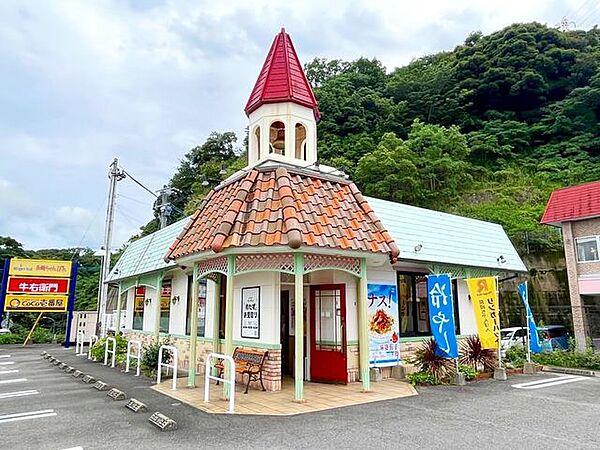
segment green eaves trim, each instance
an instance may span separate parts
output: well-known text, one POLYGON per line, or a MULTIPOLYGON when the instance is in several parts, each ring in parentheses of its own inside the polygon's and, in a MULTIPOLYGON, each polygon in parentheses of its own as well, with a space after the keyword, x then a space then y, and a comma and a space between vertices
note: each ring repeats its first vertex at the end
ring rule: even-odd
MULTIPOLYGON (((281 344, 276 344, 264 343, 249 341, 236 340, 232 343, 237 346, 257 348, 265 349, 280 350, 281 348, 281 344)), ((165 338, 170 337, 185 340, 189 340, 191 336, 186 335, 163 333, 161 331, 160 336, 161 338, 165 338)), ((126 329, 125 332, 137 333, 145 335, 149 335, 154 336, 154 332, 138 330, 126 329)), ((213 343, 213 339, 208 337, 197 337, 197 342, 208 343, 213 343)), ((219 343, 224 344, 224 339, 221 339, 219 343)))

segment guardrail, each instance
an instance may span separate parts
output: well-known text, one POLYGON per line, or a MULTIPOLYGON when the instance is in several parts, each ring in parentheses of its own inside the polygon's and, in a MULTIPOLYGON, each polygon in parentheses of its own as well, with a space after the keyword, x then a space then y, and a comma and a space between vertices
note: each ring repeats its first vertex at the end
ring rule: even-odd
POLYGON ((111 367, 114 368, 115 366, 116 344, 116 339, 113 337, 107 337, 105 343, 105 350, 104 365, 107 365, 108 359, 108 354, 111 353, 111 367), (112 350, 109 350, 109 343, 112 343, 112 350))
POLYGON ((90 335, 89 340, 89 344, 88 353, 87 355, 88 359, 96 361, 96 359, 92 357, 91 350, 94 344, 95 345, 97 343, 98 339, 99 338, 95 335, 90 335))
POLYGON ((204 393, 204 402, 209 402, 210 386, 210 380, 220 381, 224 383, 228 383, 230 385, 229 394, 229 407, 228 412, 233 414, 234 410, 235 382, 235 363, 232 357, 227 355, 215 353, 209 353, 206 359, 205 368, 204 393), (215 376, 210 375, 212 367, 210 363, 211 359, 220 359, 229 363, 229 380, 215 376))
POLYGON ((75 350, 76 350, 76 356, 85 356, 84 348, 85 342, 85 334, 81 331, 77 331, 75 350))
POLYGON ((161 383, 162 368, 164 367, 173 369, 172 390, 176 390, 177 375, 178 352, 176 346, 167 345, 163 345, 159 348, 158 363, 157 384, 161 383), (163 350, 167 350, 171 351, 172 358, 173 364, 163 363, 163 350))
POLYGON ((137 365, 136 376, 140 376, 140 369, 142 354, 142 343, 136 340, 132 340, 127 342, 127 349, 126 368, 125 372, 129 372, 130 366, 130 359, 132 358, 137 361, 137 365), (131 350, 134 345, 137 347, 137 352, 135 356, 131 356, 131 350))

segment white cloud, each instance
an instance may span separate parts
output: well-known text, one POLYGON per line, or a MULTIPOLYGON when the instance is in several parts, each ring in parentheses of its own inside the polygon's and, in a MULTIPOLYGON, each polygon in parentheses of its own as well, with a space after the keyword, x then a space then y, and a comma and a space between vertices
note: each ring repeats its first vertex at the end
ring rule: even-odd
MULTIPOLYGON (((582 0, 506 0, 502 2, 474 0, 402 2, 392 1, 304 1, 291 4, 273 0, 249 2, 239 0, 226 2, 170 0, 123 0, 28 2, 6 0, 0 4, 0 126, 0 233, 13 234, 28 247, 76 245, 92 217, 100 217, 100 225, 90 226, 85 242, 96 247, 101 241, 107 186, 106 170, 113 156, 119 156, 122 165, 153 190, 166 183, 186 151, 204 140, 212 130, 242 132, 247 122, 242 110, 275 33, 283 24, 292 36, 301 59, 305 62, 317 56, 335 58, 379 57, 389 69, 430 52, 454 48, 473 30, 491 32, 517 21, 541 21, 552 25, 581 6, 582 0)), ((115 224, 115 241, 118 246, 152 216, 152 198, 129 181, 119 182, 119 192, 138 201, 120 200, 115 224)))

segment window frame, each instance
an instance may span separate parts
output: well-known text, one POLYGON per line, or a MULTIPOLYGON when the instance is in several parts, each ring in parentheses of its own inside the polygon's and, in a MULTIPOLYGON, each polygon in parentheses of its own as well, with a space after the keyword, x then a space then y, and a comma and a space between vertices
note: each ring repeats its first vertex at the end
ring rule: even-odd
POLYGON ((574 240, 575 254, 577 263, 596 263, 600 262, 600 236, 596 235, 592 235, 588 236, 575 237, 574 240), (578 249, 578 245, 580 241, 589 242, 596 242, 596 255, 597 259, 593 260, 581 260, 578 249))

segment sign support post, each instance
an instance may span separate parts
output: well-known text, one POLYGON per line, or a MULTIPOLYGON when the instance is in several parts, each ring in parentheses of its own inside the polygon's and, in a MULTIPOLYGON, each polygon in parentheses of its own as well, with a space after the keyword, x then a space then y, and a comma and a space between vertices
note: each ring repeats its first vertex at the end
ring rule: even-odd
POLYGON ((71 274, 71 279, 69 289, 69 296, 67 308, 67 324, 66 326, 64 346, 66 349, 70 348, 70 334, 72 323, 74 307, 75 297, 75 289, 78 270, 78 262, 74 262, 72 267, 71 274))
POLYGON ((27 344, 31 338, 35 329, 36 328, 44 313, 42 312, 40 312, 30 331, 27 336, 23 344, 23 347, 27 346, 27 344))
MULTIPOLYGON (((4 266, 2 274, 2 282, 0 292, 0 322, 1 324, 4 312, 5 301, 7 286, 8 277, 10 265, 10 258, 7 258, 4 262, 4 266)), ((7 328, 9 328, 8 323, 7 324, 7 328)))

